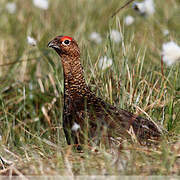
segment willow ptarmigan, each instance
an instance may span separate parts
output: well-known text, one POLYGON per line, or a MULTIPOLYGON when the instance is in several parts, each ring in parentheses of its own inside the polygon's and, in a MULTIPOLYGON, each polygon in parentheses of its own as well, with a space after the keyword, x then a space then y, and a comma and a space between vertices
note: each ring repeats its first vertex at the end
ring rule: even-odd
POLYGON ((61 58, 64 74, 64 98, 63 121, 63 127, 66 138, 68 144, 83 144, 87 140, 94 140, 96 141, 104 135, 110 139, 109 137, 130 137, 129 133, 132 129, 138 140, 141 143, 152 141, 159 139, 161 135, 161 131, 157 125, 153 122, 147 119, 140 117, 129 112, 125 110, 117 108, 105 102, 100 98, 95 95, 89 88, 86 83, 83 74, 83 69, 81 65, 80 58, 80 50, 76 41, 72 38, 68 36, 58 36, 48 43, 48 47, 53 48, 58 54, 61 58))

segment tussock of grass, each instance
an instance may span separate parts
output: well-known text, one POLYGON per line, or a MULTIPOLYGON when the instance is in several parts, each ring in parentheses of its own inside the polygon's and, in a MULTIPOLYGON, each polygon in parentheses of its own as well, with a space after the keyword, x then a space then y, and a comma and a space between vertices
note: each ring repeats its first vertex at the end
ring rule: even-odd
MULTIPOLYGON (((1 34, 0 41, 0 132, 1 138, 0 143, 1 168, 0 174, 5 175, 9 174, 24 175, 94 175, 179 175, 180 146, 179 142, 180 124, 180 116, 179 112, 180 102, 180 64, 169 67, 164 66, 162 75, 161 68, 161 59, 160 55, 162 43, 172 39, 180 44, 180 34, 179 11, 180 4, 178 0, 169 0, 165 4, 163 0, 156 1, 156 14, 150 18, 139 17, 131 8, 121 11, 116 18, 110 18, 115 9, 120 6, 119 1, 84 1, 80 0, 72 1, 61 1, 55 0, 50 2, 50 8, 45 12, 34 7, 30 1, 17 1, 17 12, 11 16, 4 8, 0 10, 0 29, 1 34), (56 54, 45 47, 50 39, 59 34, 71 35, 78 41, 82 52, 82 63, 84 68, 86 80, 96 94, 117 107, 123 108, 151 119, 168 131, 158 146, 154 147, 141 147, 136 141, 132 144, 124 141, 120 146, 116 145, 108 148, 101 141, 100 146, 91 147, 85 144, 82 152, 77 152, 73 146, 67 146, 62 127, 63 85, 63 75, 60 61, 56 54), (113 66, 102 72, 98 67, 99 58, 105 55, 113 59, 113 66), (109 39, 108 33, 111 29, 116 29, 120 31, 123 37, 122 43, 116 44, 109 39), (88 40, 89 34, 94 31, 100 32, 103 37, 103 42, 98 45, 88 40), (128 27, 123 24, 123 19, 128 13, 136 17, 135 23, 128 27), (26 43, 27 34, 32 36, 39 41, 37 47, 32 47, 26 43), (171 34, 164 38, 162 30, 168 28, 171 34)), ((0 6, 5 7, 6 1, 0 1, 0 6)))

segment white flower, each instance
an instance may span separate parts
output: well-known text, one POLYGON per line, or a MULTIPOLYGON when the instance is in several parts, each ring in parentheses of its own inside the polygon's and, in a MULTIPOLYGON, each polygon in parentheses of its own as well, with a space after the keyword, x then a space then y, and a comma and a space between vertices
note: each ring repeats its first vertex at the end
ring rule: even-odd
POLYGON ((162 31, 164 36, 167 36, 169 34, 169 30, 167 29, 165 29, 162 31))
POLYGON ((145 14, 145 9, 144 2, 134 2, 133 5, 133 9, 135 9, 137 11, 141 14, 145 14))
POLYGON ((29 84, 29 90, 33 90, 33 85, 31 81, 29 84))
POLYGON ((28 44, 34 46, 36 46, 37 43, 35 39, 29 36, 28 35, 27 40, 28 44))
POLYGON ((180 60, 180 46, 178 46, 175 42, 171 41, 170 42, 164 43, 162 46, 162 56, 163 56, 162 58, 165 63, 169 66, 170 66, 176 62, 178 60, 180 60))
POLYGON ((89 39, 93 41, 98 44, 102 42, 102 39, 99 33, 95 32, 92 32, 89 37, 89 39))
POLYGON ((129 15, 127 15, 124 20, 125 24, 125 25, 129 26, 130 25, 134 22, 134 17, 133 17, 129 15))
POLYGON ((30 100, 31 99, 35 98, 34 97, 34 96, 31 92, 29 95, 30 100))
POLYGON ((99 60, 98 67, 103 70, 107 69, 108 68, 112 65, 112 59, 107 57, 108 56, 103 56, 105 57, 101 57, 99 60))
POLYGON ((120 32, 116 30, 111 30, 110 33, 110 39, 116 43, 119 43, 120 42, 122 38, 120 32))
POLYGON ((154 14, 155 11, 154 2, 153 0, 145 0, 142 2, 136 2, 133 4, 133 8, 138 11, 141 15, 150 15, 154 14))
POLYGON ((2 141, 2 137, 0 133, 0 141, 2 141))
POLYGON ((74 123, 71 129, 73 131, 78 131, 76 130, 80 129, 80 125, 75 122, 74 123))
POLYGON ((33 0, 33 4, 37 7, 44 10, 47 10, 49 5, 49 1, 47 0, 33 0))
POLYGON ((144 1, 146 12, 149 16, 150 15, 154 14, 155 11, 154 2, 153 0, 146 0, 144 1))
POLYGON ((6 8, 7 10, 10 14, 14 14, 16 11, 16 4, 14 2, 10 2, 6 4, 6 8))

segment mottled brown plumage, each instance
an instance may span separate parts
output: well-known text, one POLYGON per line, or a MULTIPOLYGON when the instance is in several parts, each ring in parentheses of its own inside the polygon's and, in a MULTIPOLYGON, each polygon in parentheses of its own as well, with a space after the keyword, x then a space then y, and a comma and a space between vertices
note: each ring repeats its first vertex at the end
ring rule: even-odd
POLYGON ((157 140, 161 135, 161 131, 155 123, 149 120, 142 117, 137 116, 125 110, 117 108, 105 102, 100 98, 96 97, 96 96, 89 88, 86 84, 83 74, 83 69, 80 62, 80 51, 78 46, 76 42, 73 38, 66 36, 57 36, 56 38, 49 42, 48 46, 53 48, 58 54, 61 58, 62 63, 64 72, 64 98, 63 121, 63 126, 68 145, 69 144, 73 143, 77 144, 84 143, 85 140, 89 140, 94 139, 94 141, 99 140, 102 136, 111 137, 130 137, 128 132, 131 126, 136 136, 140 143, 149 142, 153 139, 157 140))

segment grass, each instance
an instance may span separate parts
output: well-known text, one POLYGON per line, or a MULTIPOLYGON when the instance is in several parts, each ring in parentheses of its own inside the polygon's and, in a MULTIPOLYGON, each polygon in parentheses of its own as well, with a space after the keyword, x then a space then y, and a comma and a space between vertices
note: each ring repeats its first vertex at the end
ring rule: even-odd
POLYGON ((179 142, 180 124, 180 116, 179 112, 180 102, 180 63, 170 67, 164 66, 164 76, 161 72, 161 47, 163 42, 173 40, 180 44, 180 29, 179 16, 180 4, 178 0, 168 0, 165 4, 163 0, 156 1, 156 12, 153 17, 146 18, 138 16, 130 7, 123 10, 115 17, 110 18, 114 11, 126 2, 117 0, 111 1, 102 0, 98 1, 93 0, 89 1, 77 0, 68 1, 56 0, 50 1, 50 6, 48 10, 44 11, 34 7, 31 1, 14 1, 17 5, 17 10, 15 14, 9 14, 5 8, 7 0, 1 0, 0 23, 0 121, 0 134, 2 138, 0 142, 0 156, 5 160, 12 161, 1 165, 0 174, 33 175, 132 175, 180 175, 180 146, 179 142), (157 147, 142 147, 136 141, 133 145, 125 141, 120 147, 116 146, 109 148, 102 145, 95 147, 84 146, 83 152, 79 153, 74 150, 72 146, 67 146, 62 127, 63 83, 63 76, 61 63, 56 53, 47 48, 47 44, 51 39, 60 34, 73 36, 77 40, 82 51, 81 58, 85 73, 86 81, 97 95, 114 105, 152 119, 168 131, 162 141, 157 147), (103 71, 98 68, 98 61, 100 57, 106 55, 113 59, 113 67, 103 71), (116 44, 110 41, 108 34, 111 29, 117 29, 122 33, 123 39, 122 43, 116 44), (89 40, 89 34, 95 30, 103 36, 103 42, 97 45, 89 40), (128 14, 135 16, 135 23, 130 26, 125 26, 122 19, 128 14), (27 44, 26 39, 29 34, 39 41, 34 48, 27 44), (169 28, 170 34, 164 37, 162 31, 169 28))

